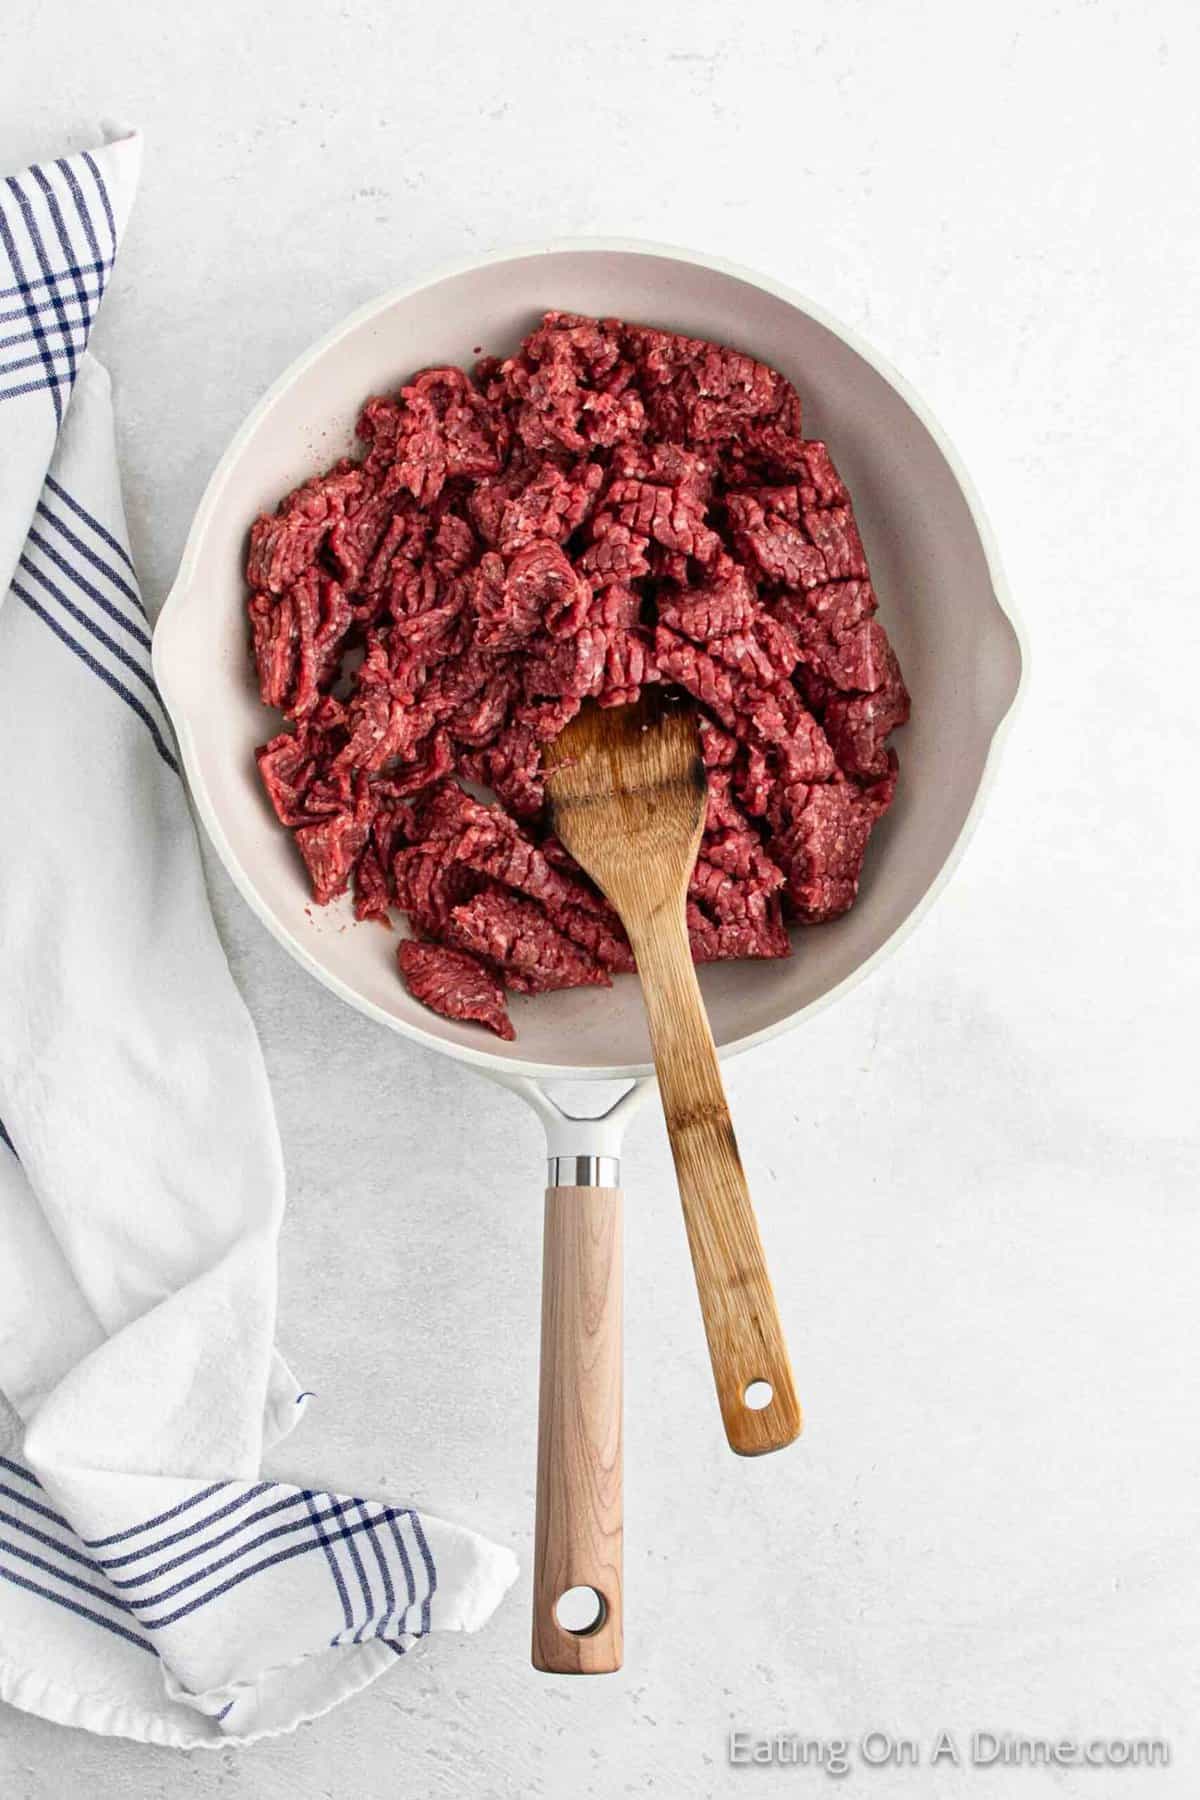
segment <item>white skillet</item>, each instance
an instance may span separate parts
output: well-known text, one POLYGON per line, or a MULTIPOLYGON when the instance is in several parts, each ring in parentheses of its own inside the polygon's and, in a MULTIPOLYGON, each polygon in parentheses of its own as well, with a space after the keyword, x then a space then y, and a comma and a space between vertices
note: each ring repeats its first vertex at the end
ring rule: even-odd
POLYGON ((311 973, 360 1011, 522 1094, 545 1124, 548 1157, 534 1658, 540 1668, 587 1673, 621 1666, 620 1359, 620 1151, 622 1132, 652 1073, 637 980, 514 1002, 515 1043, 431 1014, 409 997, 395 974, 395 935, 352 921, 350 902, 312 909, 303 867, 260 792, 252 752, 273 726, 258 699, 247 658, 242 571, 247 527, 257 512, 353 447, 354 418, 365 395, 394 389, 422 365, 471 363, 478 349, 507 354, 547 308, 623 317, 737 345, 793 379, 804 401, 806 435, 826 438, 853 496, 885 622, 913 696, 913 720, 897 740, 903 772, 895 805, 873 836, 857 906, 838 922, 795 934, 789 961, 710 966, 700 978, 716 1044, 724 1059, 768 1042, 858 982, 913 928, 945 884, 980 813, 1027 658, 990 531, 967 473, 937 424, 903 379, 860 339, 813 304, 766 278, 693 252, 633 241, 583 240, 535 246, 466 263, 364 306, 297 360, 251 412, 210 478, 154 636, 154 672, 174 724, 196 808, 234 883, 271 932, 311 973), (546 1087, 549 1081, 634 1083, 602 1118, 574 1117, 546 1087), (595 1621, 583 1631, 562 1625, 553 1607, 558 1593, 579 1585, 600 1595, 595 1621))

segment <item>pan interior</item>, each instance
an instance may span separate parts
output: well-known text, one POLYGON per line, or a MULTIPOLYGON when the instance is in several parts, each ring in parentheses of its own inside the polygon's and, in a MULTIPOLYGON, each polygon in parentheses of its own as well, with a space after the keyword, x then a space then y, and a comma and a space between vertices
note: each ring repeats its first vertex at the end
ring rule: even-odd
POLYGON ((980 785, 992 739, 1020 684, 1020 654, 1015 633, 999 602, 977 523, 959 481, 934 437, 896 387, 831 328, 748 278, 659 251, 596 246, 527 254, 489 262, 367 309, 297 366, 247 424, 214 477, 156 639, 156 667, 178 727, 199 809, 242 892, 289 949, 343 996, 394 1027, 496 1070, 632 1071, 648 1063, 649 1050, 636 979, 619 977, 610 992, 587 990, 512 1001, 517 1041, 504 1045, 478 1027, 438 1019, 410 999, 394 971, 396 933, 354 922, 348 900, 322 910, 311 906, 304 869, 258 787, 252 753, 275 726, 258 699, 247 659, 242 570, 247 528, 257 511, 352 447, 354 418, 365 395, 394 388, 422 365, 472 362, 476 346, 507 354, 548 307, 622 316, 743 347, 791 377, 805 402, 805 435, 825 437, 852 493, 886 624, 913 696, 913 720, 896 738, 902 773, 895 805, 873 836, 857 906, 837 923, 793 931, 793 955, 784 962, 722 964, 702 970, 701 981, 716 1041, 724 1051, 785 1025, 848 979, 902 927, 936 881, 963 830, 980 785))

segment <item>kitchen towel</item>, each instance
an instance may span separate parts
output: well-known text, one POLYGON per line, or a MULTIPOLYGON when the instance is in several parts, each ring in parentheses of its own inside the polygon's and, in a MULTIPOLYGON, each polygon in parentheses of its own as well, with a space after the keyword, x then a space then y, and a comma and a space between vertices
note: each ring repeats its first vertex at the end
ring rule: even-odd
POLYGON ((134 135, 0 180, 0 964, 0 1699, 65 1723, 181 1746, 246 1742, 319 1714, 379 1674, 429 1631, 481 1626, 516 1576, 512 1554, 467 1530, 382 1499, 336 1494, 261 1478, 261 1454, 298 1422, 305 1400, 273 1344, 284 1171, 260 1047, 215 935, 170 729, 151 676, 150 638, 126 535, 116 464, 109 379, 86 347, 132 204, 142 147, 134 135))

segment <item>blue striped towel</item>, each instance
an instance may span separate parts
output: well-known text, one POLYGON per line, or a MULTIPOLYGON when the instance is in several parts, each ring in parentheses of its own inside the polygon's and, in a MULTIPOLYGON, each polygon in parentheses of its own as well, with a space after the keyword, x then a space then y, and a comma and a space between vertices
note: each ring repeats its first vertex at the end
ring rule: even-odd
POLYGON ((86 347, 135 192, 141 146, 136 135, 0 182, 0 974, 0 1699, 65 1723, 177 1745, 227 1744, 286 1730, 363 1686, 432 1628, 476 1629, 516 1576, 513 1555, 466 1530, 397 1505, 260 1479, 261 1454, 296 1424, 304 1397, 273 1343, 283 1167, 260 1048, 215 936, 168 722, 150 675, 150 636, 129 551, 117 475, 108 377, 86 347))

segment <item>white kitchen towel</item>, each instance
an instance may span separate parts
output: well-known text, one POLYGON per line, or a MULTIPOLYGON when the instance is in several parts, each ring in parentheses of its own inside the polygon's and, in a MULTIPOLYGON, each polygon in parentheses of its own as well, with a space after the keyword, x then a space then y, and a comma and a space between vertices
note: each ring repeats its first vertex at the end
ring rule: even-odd
POLYGON ((273 1345, 284 1172, 259 1045, 216 938, 171 736, 150 672, 150 643, 120 505, 108 377, 86 346, 136 188, 141 142, 133 136, 0 181, 0 1004, 0 1699, 66 1723, 183 1746, 238 1742, 288 1729, 364 1685, 431 1629, 476 1629, 516 1576, 512 1554, 464 1529, 379 1499, 346 1497, 260 1478, 261 1453, 296 1423, 304 1397, 273 1345))

